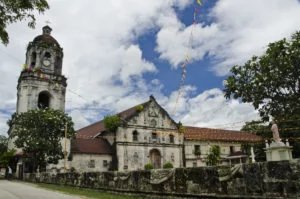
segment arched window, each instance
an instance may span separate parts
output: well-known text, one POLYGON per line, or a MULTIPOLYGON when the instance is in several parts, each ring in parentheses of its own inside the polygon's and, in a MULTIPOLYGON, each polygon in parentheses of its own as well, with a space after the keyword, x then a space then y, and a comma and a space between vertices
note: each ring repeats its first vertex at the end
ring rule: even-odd
POLYGON ((132 134, 133 136, 133 141, 138 141, 138 133, 135 129, 132 134))
POLYGON ((49 59, 50 57, 51 59, 51 54, 49 52, 45 52, 45 55, 44 56, 49 59))
POLYGON ((174 135, 170 134, 169 137, 170 143, 174 143, 174 135))
POLYGON ((49 93, 45 91, 44 91, 40 93, 38 97, 38 108, 43 109, 49 108, 50 104, 50 97, 51 97, 49 93))
POLYGON ((37 58, 36 52, 32 52, 31 56, 31 60, 30 67, 33 68, 35 67, 36 63, 36 56, 37 58))

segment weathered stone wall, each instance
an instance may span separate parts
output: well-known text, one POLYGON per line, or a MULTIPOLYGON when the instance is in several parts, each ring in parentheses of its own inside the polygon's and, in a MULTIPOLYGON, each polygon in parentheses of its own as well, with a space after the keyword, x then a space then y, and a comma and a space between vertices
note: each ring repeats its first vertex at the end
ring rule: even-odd
POLYGON ((73 173, 65 173, 53 175, 45 173, 39 174, 29 174, 25 175, 25 180, 36 182, 59 184, 87 188, 139 193, 166 195, 172 196, 194 197, 215 198, 219 197, 226 198, 296 198, 300 197, 300 160, 295 160, 291 162, 286 161, 276 162, 269 162, 249 164, 244 164, 230 168, 226 166, 218 167, 181 168, 166 170, 138 171, 124 172, 113 172, 73 173))

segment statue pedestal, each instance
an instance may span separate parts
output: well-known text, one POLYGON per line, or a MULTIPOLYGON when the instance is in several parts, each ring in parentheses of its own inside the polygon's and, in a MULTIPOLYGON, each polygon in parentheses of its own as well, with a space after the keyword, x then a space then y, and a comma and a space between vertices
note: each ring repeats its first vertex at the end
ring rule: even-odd
POLYGON ((289 146, 288 141, 285 145, 283 142, 273 142, 269 145, 268 146, 267 144, 265 149, 267 161, 277 161, 288 160, 292 160, 292 153, 291 155, 292 148, 293 147, 289 146))

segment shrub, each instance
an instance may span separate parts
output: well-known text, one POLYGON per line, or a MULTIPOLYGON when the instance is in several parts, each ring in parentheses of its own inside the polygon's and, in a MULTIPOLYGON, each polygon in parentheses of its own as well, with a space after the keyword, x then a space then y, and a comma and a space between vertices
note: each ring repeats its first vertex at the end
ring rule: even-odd
POLYGON ((116 115, 111 115, 113 116, 107 115, 109 116, 105 116, 103 121, 104 121, 105 128, 112 132, 116 132, 121 123, 121 121, 120 117, 116 115))
POLYGON ((149 170, 154 169, 154 166, 150 163, 149 163, 145 165, 144 168, 145 170, 149 170))
POLYGON ((139 105, 137 106, 136 107, 136 111, 139 112, 143 111, 144 108, 143 105, 139 105))
POLYGON ((170 162, 168 162, 164 164, 163 167, 165 169, 173 168, 173 164, 170 162))

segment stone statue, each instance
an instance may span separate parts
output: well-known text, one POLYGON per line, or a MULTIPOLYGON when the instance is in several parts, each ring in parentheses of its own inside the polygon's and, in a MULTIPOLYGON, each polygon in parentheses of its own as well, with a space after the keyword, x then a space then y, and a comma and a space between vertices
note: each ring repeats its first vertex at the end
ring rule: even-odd
POLYGON ((273 138, 276 143, 280 143, 281 141, 279 134, 279 132, 277 124, 273 121, 272 120, 271 125, 272 123, 271 130, 273 134, 273 138))

